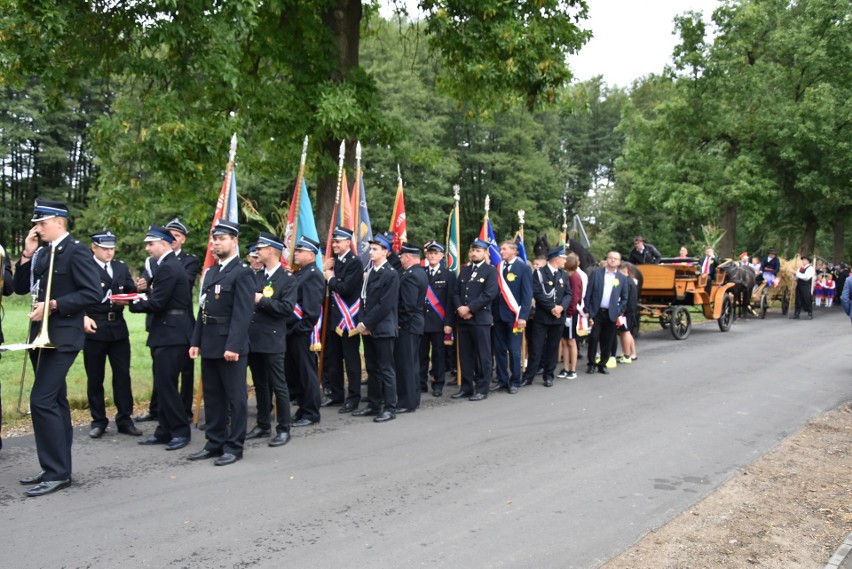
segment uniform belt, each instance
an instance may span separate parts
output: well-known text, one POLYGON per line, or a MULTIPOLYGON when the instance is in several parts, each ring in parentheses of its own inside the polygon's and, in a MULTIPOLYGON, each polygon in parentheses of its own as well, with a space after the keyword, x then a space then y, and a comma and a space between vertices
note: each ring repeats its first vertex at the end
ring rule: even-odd
POLYGON ((188 312, 187 311, 186 309, 169 309, 164 312, 168 315, 184 315, 188 312))
POLYGON ((87 314, 87 316, 93 320, 98 321, 114 321, 122 319, 122 311, 109 311, 104 313, 99 313, 87 314))
POLYGON ((206 325, 211 324, 227 324, 231 321, 231 317, 221 317, 209 316, 205 314, 202 314, 202 323, 206 325))

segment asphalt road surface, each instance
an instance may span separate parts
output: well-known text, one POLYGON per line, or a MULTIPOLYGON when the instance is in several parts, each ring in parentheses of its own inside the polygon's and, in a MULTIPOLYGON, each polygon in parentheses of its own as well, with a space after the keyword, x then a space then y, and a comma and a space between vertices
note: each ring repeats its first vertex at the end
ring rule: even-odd
POLYGON ((264 441, 250 441, 243 460, 228 467, 186 461, 186 456, 204 446, 203 431, 194 431, 191 446, 176 452, 137 446, 134 438, 109 432, 101 440, 90 440, 82 429, 75 433, 73 487, 42 498, 24 498, 18 478, 38 471, 32 436, 6 440, 0 455, 0 564, 6 568, 118 567, 241 568, 260 567, 345 568, 445 567, 450 568, 595 568, 708 494, 814 416, 852 398, 850 320, 837 308, 817 311, 814 321, 790 321, 774 311, 765 321, 736 322, 729 333, 720 333, 715 323, 695 327, 688 341, 674 341, 666 331, 647 334, 639 341, 640 360, 602 377, 581 372, 577 380, 523 388, 518 395, 492 394, 486 402, 450 401, 448 389, 440 401, 427 394, 422 409, 383 425, 329 411, 318 427, 295 431, 290 445, 269 449, 264 441))

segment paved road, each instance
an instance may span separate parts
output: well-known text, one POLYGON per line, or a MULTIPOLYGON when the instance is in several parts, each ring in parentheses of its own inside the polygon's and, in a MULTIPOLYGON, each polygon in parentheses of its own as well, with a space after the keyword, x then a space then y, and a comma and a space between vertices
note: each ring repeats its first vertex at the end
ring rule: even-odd
POLYGON ((480 403, 427 399, 424 409, 385 425, 333 413, 326 415, 321 426, 298 432, 290 444, 277 450, 252 442, 243 461, 225 468, 186 462, 185 456, 203 445, 203 433, 196 431, 191 447, 174 453, 137 446, 132 438, 113 434, 93 442, 80 429, 74 445, 75 483, 71 489, 38 499, 23 498, 17 479, 38 470, 31 436, 6 442, 0 457, 0 529, 3 567, 16 569, 74 567, 306 567, 588 568, 601 564, 712 491, 817 414, 852 398, 849 320, 837 308, 829 314, 819 311, 815 321, 790 321, 773 314, 766 321, 739 322, 725 335, 714 324, 695 328, 689 340, 677 343, 666 333, 651 333, 641 339, 639 361, 605 376, 581 374, 576 381, 524 388, 519 395, 497 394, 480 403))

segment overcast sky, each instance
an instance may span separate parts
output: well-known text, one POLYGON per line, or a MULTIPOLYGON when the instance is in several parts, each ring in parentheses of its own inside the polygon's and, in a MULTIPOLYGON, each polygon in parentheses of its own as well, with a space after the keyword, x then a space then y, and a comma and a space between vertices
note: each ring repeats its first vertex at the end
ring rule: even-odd
POLYGON ((603 75, 606 83, 627 88, 634 79, 650 73, 659 73, 667 63, 671 62, 672 51, 677 42, 677 37, 672 34, 674 16, 690 10, 702 11, 707 22, 712 12, 719 4, 719 0, 588 0, 590 17, 582 27, 593 31, 594 37, 574 56, 569 57, 569 64, 577 80, 587 80, 596 75, 603 75))

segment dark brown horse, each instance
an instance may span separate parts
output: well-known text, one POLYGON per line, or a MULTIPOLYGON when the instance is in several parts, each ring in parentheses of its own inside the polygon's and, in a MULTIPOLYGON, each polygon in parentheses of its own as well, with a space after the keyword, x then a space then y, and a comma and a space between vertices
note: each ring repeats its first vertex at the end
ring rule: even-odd
POLYGON ((729 289, 734 297, 734 316, 737 317, 737 308, 739 308, 739 317, 746 318, 747 314, 752 312, 750 305, 752 292, 755 285, 755 274, 753 269, 749 266, 736 264, 732 261, 729 261, 718 266, 718 270, 723 270, 725 274, 725 283, 734 283, 734 286, 729 289))

